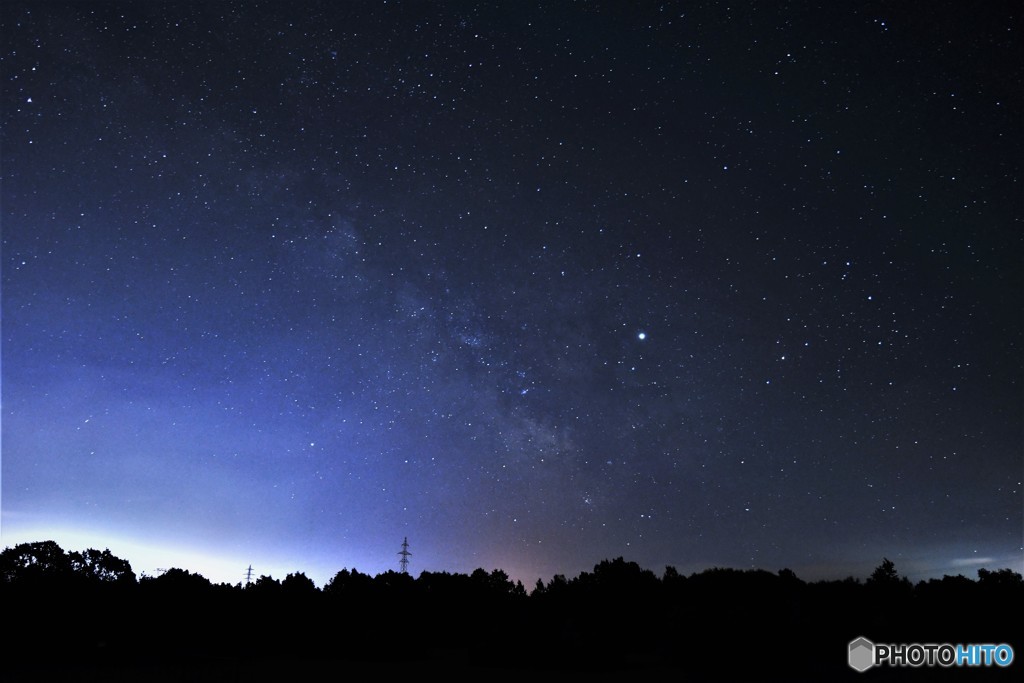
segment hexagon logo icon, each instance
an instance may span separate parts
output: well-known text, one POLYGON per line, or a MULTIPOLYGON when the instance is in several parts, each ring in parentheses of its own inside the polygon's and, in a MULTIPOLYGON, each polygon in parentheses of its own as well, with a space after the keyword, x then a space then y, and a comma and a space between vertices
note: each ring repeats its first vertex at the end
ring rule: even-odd
POLYGON ((862 636, 849 643, 848 650, 848 662, 850 667, 860 672, 865 671, 873 666, 874 662, 874 644, 862 636))

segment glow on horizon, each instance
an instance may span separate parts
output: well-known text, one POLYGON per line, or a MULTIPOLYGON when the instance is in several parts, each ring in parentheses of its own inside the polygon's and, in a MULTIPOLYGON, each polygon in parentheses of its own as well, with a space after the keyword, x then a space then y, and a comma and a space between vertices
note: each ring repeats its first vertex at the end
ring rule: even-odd
POLYGON ((304 567, 283 561, 278 557, 254 554, 246 556, 215 553, 177 543, 162 543, 71 526, 55 525, 39 525, 11 528, 11 524, 5 522, 0 538, 0 547, 10 547, 23 543, 54 541, 66 552, 79 551, 91 548, 100 550, 109 549, 112 554, 129 562, 137 577, 159 575, 163 569, 177 568, 200 574, 215 584, 226 583, 233 585, 244 582, 247 568, 251 565, 253 569, 253 580, 264 574, 280 581, 291 573, 303 572, 322 588, 341 566, 331 569, 318 562, 316 566, 304 567))
MULTIPOLYGON (((14 515, 5 514, 0 534, 0 549, 24 543, 54 541, 66 552, 94 549, 109 549, 111 553, 129 562, 137 577, 159 575, 160 570, 177 568, 200 574, 215 584, 226 583, 232 585, 244 582, 247 568, 252 565, 254 579, 265 575, 281 581, 290 573, 303 573, 322 589, 340 569, 355 569, 370 576, 396 569, 397 565, 377 566, 364 556, 349 558, 363 561, 338 562, 324 557, 313 557, 301 552, 253 553, 244 556, 237 551, 231 554, 210 552, 196 545, 190 546, 179 541, 162 543, 117 533, 103 532, 62 523, 11 524, 14 515)), ((993 570, 1006 568, 1024 574, 1024 552, 990 553, 976 557, 965 557, 961 548, 945 548, 946 552, 928 553, 912 556, 894 554, 897 571, 914 582, 967 571, 968 578, 974 579, 978 568, 984 567, 993 570)), ((529 592, 538 577, 548 583, 554 574, 559 573, 571 578, 578 574, 574 570, 548 567, 549 572, 538 576, 522 559, 499 552, 492 558, 493 562, 470 563, 463 567, 434 566, 438 560, 429 551, 418 554, 420 567, 411 568, 409 573, 415 578, 423 571, 450 571, 469 574, 478 566, 487 570, 502 569, 512 581, 520 580, 529 592)), ((835 580, 851 576, 865 580, 877 564, 863 561, 791 565, 799 578, 808 581, 835 580)), ((729 562, 669 563, 684 575, 700 572, 712 566, 725 566, 729 562)), ((665 566, 643 566, 660 576, 665 566)), ((594 564, 587 564, 577 571, 590 572, 594 564)))

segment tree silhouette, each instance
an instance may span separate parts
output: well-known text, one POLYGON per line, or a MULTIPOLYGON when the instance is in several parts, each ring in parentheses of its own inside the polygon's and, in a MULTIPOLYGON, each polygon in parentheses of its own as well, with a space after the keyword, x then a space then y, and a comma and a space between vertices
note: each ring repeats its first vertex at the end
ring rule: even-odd
POLYGON ((372 578, 354 568, 350 570, 346 568, 338 571, 327 584, 324 588, 324 593, 335 598, 346 596, 352 597, 367 596, 372 585, 372 578))
POLYGON ((783 582, 788 584, 797 583, 803 583, 792 570, 787 568, 783 568, 778 571, 778 576, 783 582))
POLYGON ((900 576, 893 562, 887 558, 883 558, 882 562, 872 573, 865 584, 870 591, 882 600, 894 600, 908 597, 911 592, 912 586, 908 578, 900 576))
POLYGON ((545 589, 545 594, 557 597, 563 595, 568 588, 569 584, 565 576, 561 574, 555 574, 545 589))
POLYGON ((990 587, 994 586, 1019 588, 1024 586, 1024 577, 1008 568, 999 569, 994 571, 979 567, 978 571, 979 583, 983 586, 990 587))
POLYGON ((76 575, 89 580, 110 583, 133 583, 137 580, 129 562, 115 556, 107 549, 100 551, 91 548, 81 552, 73 552, 69 554, 71 569, 76 575))
POLYGON ((302 571, 289 574, 281 581, 263 575, 247 587, 210 583, 204 576, 177 568, 136 581, 129 564, 104 549, 65 553, 54 541, 22 544, 0 551, 0 605, 19 625, 6 639, 0 679, 32 680, 40 662, 62 666, 54 677, 111 680, 97 662, 118 662, 116 680, 145 679, 152 662, 184 662, 198 671, 176 670, 174 679, 220 680, 210 666, 234 667, 249 661, 247 680, 266 678, 260 667, 271 659, 286 668, 298 663, 324 662, 304 678, 361 662, 425 661, 445 652, 445 663, 499 670, 621 671, 625 678, 699 680, 831 680, 849 672, 844 659, 833 655, 856 632, 882 642, 1020 642, 1019 618, 1012 606, 1024 602, 1024 579, 1011 569, 979 569, 977 580, 952 575, 911 584, 887 557, 865 580, 804 582, 790 570, 712 568, 686 577, 668 565, 661 577, 622 557, 604 560, 570 580, 555 574, 547 584, 540 578, 531 594, 502 569, 475 569, 471 574, 423 571, 418 578, 390 570, 372 577, 352 569, 340 569, 321 591, 302 571), (802 642, 806 653, 795 660, 775 657, 780 637, 802 642), (89 628, 62 627, 85 622, 89 628))
POLYGON ((46 580, 52 582, 68 578, 72 572, 72 561, 56 542, 50 541, 23 543, 6 549, 0 553, 0 581, 7 583, 19 582, 24 583, 46 580))
POLYGON ((182 568, 170 568, 156 577, 148 578, 143 582, 166 591, 196 593, 204 591, 212 587, 211 582, 199 573, 194 573, 182 568))
POLYGON ((310 596, 318 592, 314 582, 303 573, 300 572, 288 574, 281 584, 282 591, 286 596, 293 597, 302 598, 310 596))
POLYGON ((895 568, 895 564, 887 558, 883 558, 882 563, 873 572, 867 581, 867 585, 889 585, 897 583, 901 580, 895 568))

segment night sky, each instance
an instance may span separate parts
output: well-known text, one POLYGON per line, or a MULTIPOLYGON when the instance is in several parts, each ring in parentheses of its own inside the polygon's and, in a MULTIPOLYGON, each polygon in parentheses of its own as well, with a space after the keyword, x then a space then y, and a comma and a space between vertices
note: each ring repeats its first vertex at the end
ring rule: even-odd
POLYGON ((2 3, 2 546, 52 538, 68 550, 108 547, 141 574, 176 565, 236 584, 251 563, 255 575, 303 571, 321 585, 343 566, 373 574, 397 568, 402 539, 409 538, 411 573, 501 568, 528 585, 621 556, 649 569, 792 568, 802 579, 864 577, 887 556, 911 579, 1003 567, 1024 570, 1022 278, 1024 23, 1018 2, 839 3, 509 2, 2 3))

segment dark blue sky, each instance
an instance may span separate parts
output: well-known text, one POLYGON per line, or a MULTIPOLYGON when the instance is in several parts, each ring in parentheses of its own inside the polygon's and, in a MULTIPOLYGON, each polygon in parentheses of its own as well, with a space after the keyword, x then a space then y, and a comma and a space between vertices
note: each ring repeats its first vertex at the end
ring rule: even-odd
POLYGON ((500 567, 529 584, 622 555, 648 568, 789 567, 805 578, 864 576, 886 556, 912 578, 1022 565, 1021 94, 1024 90, 1020 8, 1011 3, 928 3, 926 8, 876 3, 735 7, 712 3, 283 3, 5 3, 2 9, 3 430, 2 545, 53 538, 69 549, 108 547, 143 573, 178 565, 235 583, 250 562, 258 573, 306 572, 321 584, 343 566, 373 573, 396 567, 402 538, 409 537, 412 572, 500 567))

